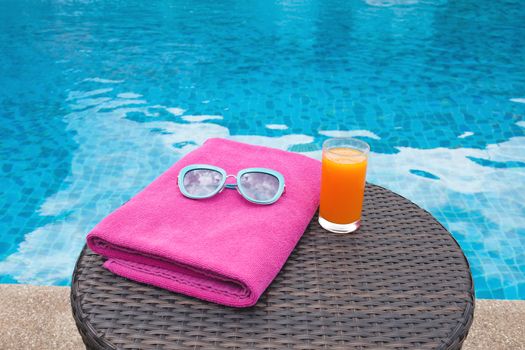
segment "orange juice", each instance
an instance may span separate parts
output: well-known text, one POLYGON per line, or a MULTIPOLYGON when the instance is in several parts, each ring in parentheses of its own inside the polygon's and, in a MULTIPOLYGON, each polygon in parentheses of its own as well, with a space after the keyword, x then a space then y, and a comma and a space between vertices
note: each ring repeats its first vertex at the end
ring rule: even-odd
POLYGON ((322 174, 320 204, 320 216, 329 222, 340 225, 344 225, 358 222, 360 220, 364 193, 367 163, 367 154, 363 151, 347 147, 335 147, 323 150, 322 165, 322 174))

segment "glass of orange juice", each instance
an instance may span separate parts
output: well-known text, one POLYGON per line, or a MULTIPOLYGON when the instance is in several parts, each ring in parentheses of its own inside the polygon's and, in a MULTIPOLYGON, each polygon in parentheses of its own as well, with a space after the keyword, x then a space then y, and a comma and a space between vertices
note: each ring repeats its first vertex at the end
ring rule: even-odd
POLYGON ((364 195, 367 164, 370 147, 366 142, 352 138, 334 138, 326 140, 323 144, 320 207, 319 222, 322 227, 331 232, 345 233, 354 232, 361 226, 361 214, 364 195))

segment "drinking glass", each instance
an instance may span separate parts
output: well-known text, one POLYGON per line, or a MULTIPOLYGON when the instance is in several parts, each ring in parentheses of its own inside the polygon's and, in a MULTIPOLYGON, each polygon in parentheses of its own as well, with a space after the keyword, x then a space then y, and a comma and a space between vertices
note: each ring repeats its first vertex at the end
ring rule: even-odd
POLYGON ((361 226, 361 215, 365 186, 367 164, 370 147, 366 142, 353 138, 335 138, 326 140, 323 144, 322 159, 322 173, 319 222, 322 227, 331 232, 348 233, 356 231, 361 226))

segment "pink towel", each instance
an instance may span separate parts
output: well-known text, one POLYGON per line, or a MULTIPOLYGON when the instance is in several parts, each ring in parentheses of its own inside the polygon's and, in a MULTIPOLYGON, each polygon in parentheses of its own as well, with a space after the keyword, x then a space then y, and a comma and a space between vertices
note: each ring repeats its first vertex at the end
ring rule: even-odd
POLYGON ((109 259, 103 265, 114 273, 127 278, 213 302, 236 307, 246 307, 254 305, 282 267, 309 223, 318 206, 320 186, 320 162, 299 154, 222 139, 210 139, 201 147, 189 153, 128 202, 100 222, 87 236, 88 247, 109 259), (260 167, 275 169, 284 175, 286 190, 278 201, 271 205, 258 205, 245 200, 237 191, 227 189, 211 198, 200 200, 188 199, 180 193, 177 183, 177 177, 180 170, 190 164, 211 164, 222 168, 229 174, 235 174, 243 168, 260 167))

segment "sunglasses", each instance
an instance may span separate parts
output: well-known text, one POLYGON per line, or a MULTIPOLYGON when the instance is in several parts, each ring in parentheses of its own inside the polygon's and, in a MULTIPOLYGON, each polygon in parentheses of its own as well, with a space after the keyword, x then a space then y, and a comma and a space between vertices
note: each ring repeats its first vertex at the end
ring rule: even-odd
POLYGON ((181 192, 185 197, 193 199, 202 199, 209 198, 221 192, 224 188, 231 189, 236 189, 244 198, 253 203, 265 205, 271 204, 277 201, 281 197, 285 187, 283 175, 275 170, 263 168, 248 168, 239 171, 237 175, 229 175, 221 168, 215 166, 202 164, 195 164, 184 167, 180 172, 178 176, 178 185, 181 192), (226 184, 227 177, 234 177, 237 183, 231 184, 226 184))

